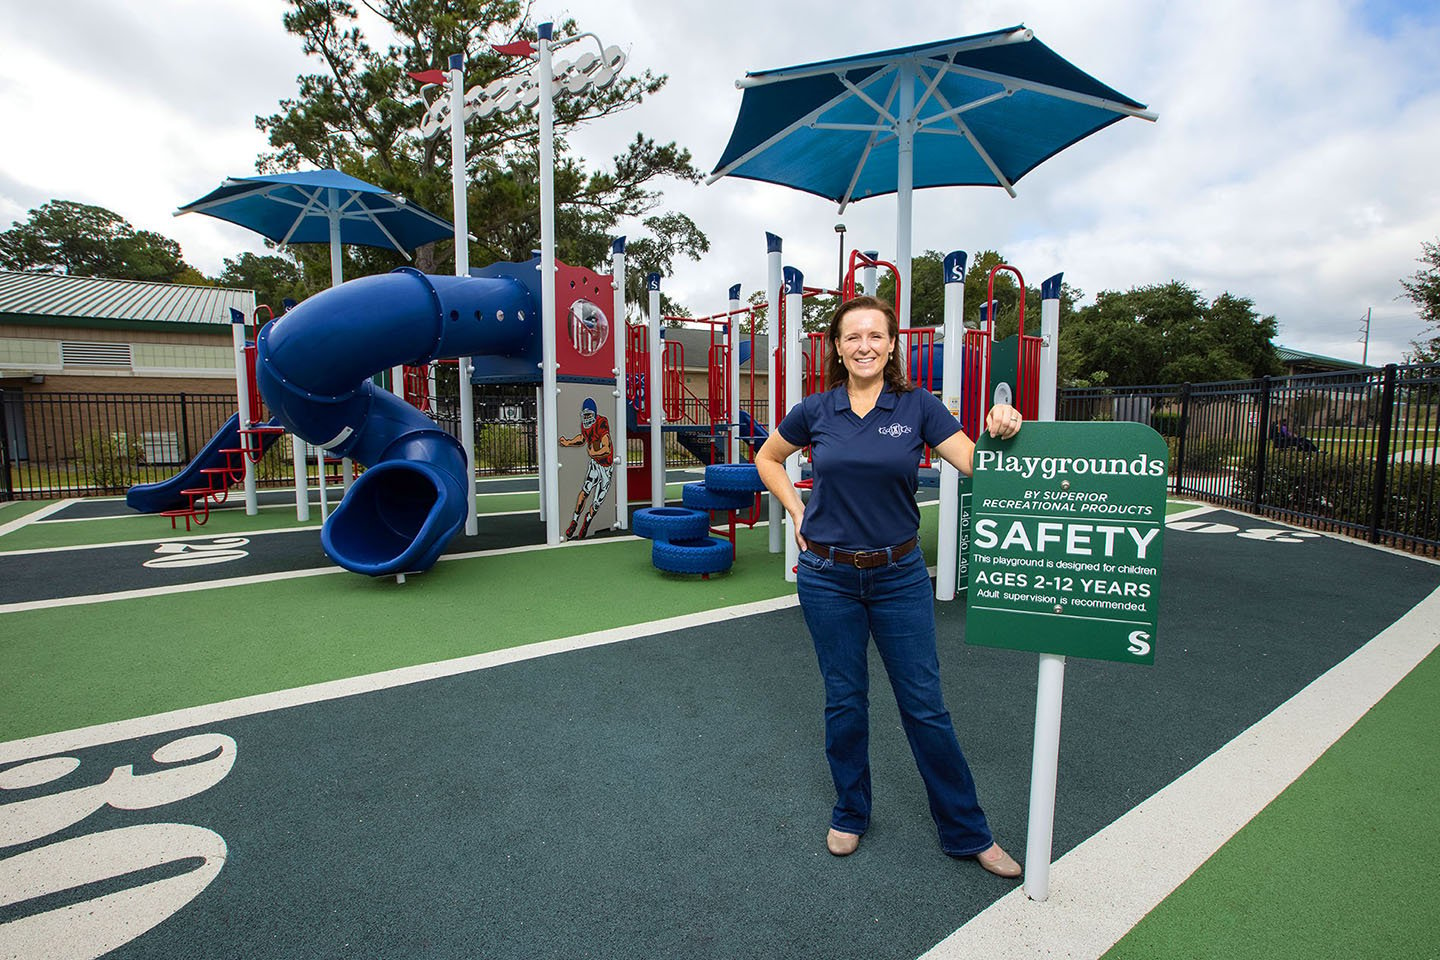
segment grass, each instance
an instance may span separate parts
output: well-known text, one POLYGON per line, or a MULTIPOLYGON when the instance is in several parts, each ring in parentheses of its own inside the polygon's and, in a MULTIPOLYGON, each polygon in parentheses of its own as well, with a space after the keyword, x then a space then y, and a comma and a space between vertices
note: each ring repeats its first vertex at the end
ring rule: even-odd
POLYGON ((1440 780, 1440 698, 1440 650, 1421 663, 1285 791, 1111 949, 1103 960, 1151 960, 1156 957, 1215 958, 1263 957, 1269 960, 1311 960, 1314 956, 1430 960, 1440 956, 1440 873, 1440 821, 1432 789, 1440 780))

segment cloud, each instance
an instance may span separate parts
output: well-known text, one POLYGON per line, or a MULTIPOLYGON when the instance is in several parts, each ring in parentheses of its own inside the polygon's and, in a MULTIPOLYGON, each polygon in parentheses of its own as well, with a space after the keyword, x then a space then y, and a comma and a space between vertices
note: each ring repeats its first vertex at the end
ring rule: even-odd
MULTIPOLYGON (((916 193, 913 251, 998 248, 1032 279, 1063 270, 1069 282, 1089 293, 1181 279, 1212 297, 1228 290, 1278 318, 1287 347, 1359 359, 1359 320, 1372 308, 1371 360, 1395 360, 1422 328, 1398 281, 1416 271, 1421 242, 1440 236, 1440 189, 1431 173, 1440 135, 1440 10, 1414 0, 1272 0, 1158 4, 1145 0, 977 0, 968 4, 907 0, 888 15, 859 16, 821 1, 658 4, 629 0, 569 0, 554 12, 630 52, 629 70, 669 74, 668 86, 640 107, 574 133, 574 151, 598 164, 619 153, 637 132, 687 147, 707 173, 725 147, 741 98, 733 83, 745 73, 973 33, 1025 22, 1049 46, 1107 84, 1153 106, 1160 121, 1123 120, 1054 157, 1020 181, 1015 200, 995 189, 938 189, 916 193)), ((77 0, 64 4, 22 4, 9 11, 0 49, 0 107, 12 132, 0 171, 0 224, 53 197, 97 203, 180 241, 188 259, 210 273, 243 250, 264 250, 258 236, 207 217, 170 218, 173 208, 212 189, 226 175, 249 172, 265 144, 253 121, 295 93, 295 76, 313 71, 281 24, 281 0, 77 0)), ((838 214, 834 204, 773 185, 727 179, 711 186, 666 185, 666 205, 689 214, 711 238, 711 252, 699 263, 683 261, 665 289, 700 314, 723 307, 726 287, 740 281, 747 293, 765 286, 765 231, 784 236, 785 258, 814 283, 833 284, 839 256, 834 223, 844 221, 848 243, 895 256, 895 198, 871 198, 838 214)))

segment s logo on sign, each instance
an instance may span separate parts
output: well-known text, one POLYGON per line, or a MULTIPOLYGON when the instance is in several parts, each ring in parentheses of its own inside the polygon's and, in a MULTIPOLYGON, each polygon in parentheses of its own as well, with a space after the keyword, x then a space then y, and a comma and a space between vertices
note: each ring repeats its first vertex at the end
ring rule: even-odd
POLYGON ((1150 634, 1143 631, 1134 631, 1128 636, 1129 644, 1127 651, 1136 656, 1145 656, 1150 652, 1151 646, 1149 642, 1150 634))

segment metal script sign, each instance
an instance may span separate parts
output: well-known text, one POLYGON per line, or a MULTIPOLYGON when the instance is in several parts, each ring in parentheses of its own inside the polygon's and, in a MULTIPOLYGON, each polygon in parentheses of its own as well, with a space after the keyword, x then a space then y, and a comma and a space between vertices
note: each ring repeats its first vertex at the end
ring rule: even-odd
POLYGON ((977 645, 1133 663, 1153 664, 1157 621, 1169 453, 1161 435, 1139 423, 1031 422, 1010 442, 982 436, 975 453, 968 565, 967 642, 977 645))

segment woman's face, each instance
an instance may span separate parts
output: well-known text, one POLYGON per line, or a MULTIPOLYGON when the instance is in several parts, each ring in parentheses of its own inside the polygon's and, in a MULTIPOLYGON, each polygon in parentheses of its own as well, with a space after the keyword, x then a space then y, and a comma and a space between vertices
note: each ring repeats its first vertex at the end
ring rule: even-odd
POLYGON ((839 351, 842 363, 851 379, 862 381, 871 381, 882 378, 887 360, 894 348, 894 340, 890 335, 887 317, 880 310, 865 308, 852 310, 842 316, 837 334, 836 346, 839 351))

